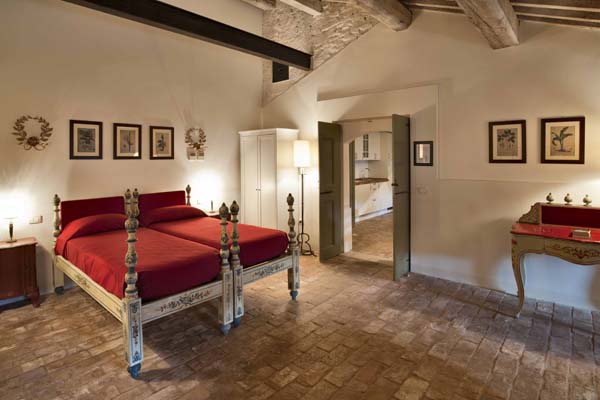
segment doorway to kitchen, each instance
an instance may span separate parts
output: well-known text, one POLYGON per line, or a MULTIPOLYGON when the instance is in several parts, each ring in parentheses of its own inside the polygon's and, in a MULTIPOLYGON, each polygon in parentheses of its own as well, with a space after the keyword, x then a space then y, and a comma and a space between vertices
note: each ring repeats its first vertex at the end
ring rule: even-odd
POLYGON ((380 262, 392 264, 393 260, 393 199, 392 184, 393 178, 392 135, 391 131, 368 131, 357 137, 350 143, 349 152, 349 180, 348 184, 352 217, 352 252, 358 255, 376 259, 380 262))
POLYGON ((319 187, 320 193, 319 218, 321 261, 343 253, 369 259, 376 262, 392 261, 394 280, 410 271, 410 120, 408 116, 393 115, 384 117, 337 121, 333 123, 319 122, 319 187))

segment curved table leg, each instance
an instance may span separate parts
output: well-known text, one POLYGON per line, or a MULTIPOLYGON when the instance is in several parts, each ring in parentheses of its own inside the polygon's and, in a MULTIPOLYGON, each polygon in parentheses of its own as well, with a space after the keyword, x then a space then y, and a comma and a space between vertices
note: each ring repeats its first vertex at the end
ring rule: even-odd
POLYGON ((522 270, 522 261, 523 253, 519 251, 516 241, 513 240, 512 251, 512 265, 515 278, 518 290, 519 303, 517 312, 516 317, 520 315, 524 302, 524 284, 522 270))

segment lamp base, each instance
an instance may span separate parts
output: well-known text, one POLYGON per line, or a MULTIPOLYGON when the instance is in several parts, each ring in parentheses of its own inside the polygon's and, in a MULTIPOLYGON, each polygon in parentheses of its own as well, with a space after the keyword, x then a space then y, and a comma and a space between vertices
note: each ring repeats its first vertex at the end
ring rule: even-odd
POLYGON ((17 239, 13 239, 15 238, 11 239, 10 239, 5 242, 6 243, 13 243, 17 242, 17 239))
POLYGON ((302 232, 298 235, 298 239, 300 243, 300 255, 304 255, 315 256, 316 258, 316 255, 312 249, 312 248, 309 242, 310 240, 310 235, 302 232), (308 247, 305 250, 304 247, 308 247))

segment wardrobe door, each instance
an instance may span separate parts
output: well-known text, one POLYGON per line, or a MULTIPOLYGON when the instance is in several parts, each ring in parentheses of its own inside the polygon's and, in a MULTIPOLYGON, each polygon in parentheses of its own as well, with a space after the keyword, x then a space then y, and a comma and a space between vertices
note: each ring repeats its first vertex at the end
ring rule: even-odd
POLYGON ((276 159, 276 135, 262 135, 258 137, 260 153, 259 179, 260 183, 259 187, 260 199, 260 226, 275 229, 277 229, 277 217, 276 159))
POLYGON ((241 181, 242 185, 240 218, 242 223, 254 225, 260 225, 260 221, 259 198, 260 194, 259 189, 259 149, 257 136, 242 136, 240 139, 241 165, 241 181))

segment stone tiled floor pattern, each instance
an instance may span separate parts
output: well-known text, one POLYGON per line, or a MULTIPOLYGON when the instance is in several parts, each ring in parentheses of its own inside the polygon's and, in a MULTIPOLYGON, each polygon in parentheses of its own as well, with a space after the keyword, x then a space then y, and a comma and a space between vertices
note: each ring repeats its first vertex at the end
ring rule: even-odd
POLYGON ((353 252, 356 252, 381 259, 392 260, 393 256, 393 214, 390 213, 358 222, 354 225, 352 238, 353 252))
POLYGON ((290 302, 284 273, 250 285, 247 290, 247 315, 242 325, 223 338, 217 329, 214 304, 196 307, 144 326, 145 359, 139 381, 131 380, 125 370, 121 346, 121 327, 111 316, 79 289, 70 290, 62 297, 48 296, 38 310, 28 306, 0 313, 0 399, 152 399, 448 399, 596 399, 600 383, 597 363, 600 359, 600 349, 594 344, 600 329, 600 314, 543 302, 528 301, 520 319, 510 316, 516 305, 515 296, 414 274, 397 282, 391 281, 391 268, 342 256, 324 265, 311 258, 302 258, 302 286, 298 303, 290 302))

